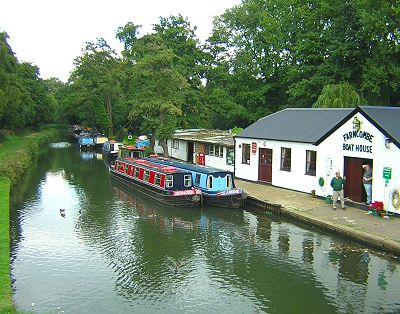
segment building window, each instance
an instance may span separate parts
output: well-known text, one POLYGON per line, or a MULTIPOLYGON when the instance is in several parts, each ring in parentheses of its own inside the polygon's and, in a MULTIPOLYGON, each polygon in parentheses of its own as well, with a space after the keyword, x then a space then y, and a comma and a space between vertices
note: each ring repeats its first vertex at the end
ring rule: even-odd
POLYGON ((210 151, 210 145, 209 144, 205 144, 205 155, 209 155, 210 151))
POLYGON ((173 176, 171 175, 167 175, 166 178, 166 188, 172 188, 173 186, 173 176))
POLYGON ((214 145, 209 145, 209 155, 214 155, 214 145))
POLYGON ((172 148, 177 149, 179 149, 179 140, 175 139, 173 139, 172 142, 172 148))
POLYGON ((223 158, 223 148, 221 145, 220 150, 219 157, 222 158, 223 158))
POLYGON ((312 176, 316 176, 316 151, 306 150, 306 169, 305 174, 308 175, 312 176))
POLYGON ((234 149, 232 148, 227 148, 226 151, 226 164, 229 165, 234 165, 234 149))
POLYGON ((243 144, 242 147, 242 164, 250 164, 250 144, 243 144))
POLYGON ((215 146, 215 156, 219 157, 217 156, 219 156, 220 146, 216 145, 215 146))
POLYGON ((281 147, 281 167, 280 169, 284 171, 291 171, 291 149, 289 148, 281 147))

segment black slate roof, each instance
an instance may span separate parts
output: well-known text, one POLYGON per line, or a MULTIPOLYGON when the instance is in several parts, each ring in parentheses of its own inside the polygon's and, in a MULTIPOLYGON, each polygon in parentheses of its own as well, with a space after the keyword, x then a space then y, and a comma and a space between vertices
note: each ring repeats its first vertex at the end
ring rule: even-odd
POLYGON ((319 108, 288 108, 260 119, 239 133, 236 137, 274 140, 294 142, 314 143, 342 121, 346 117, 354 111, 354 108, 329 108, 325 109, 319 108))
POLYGON ((250 138, 294 142, 311 143, 317 145, 320 143, 348 120, 352 116, 358 112, 362 113, 365 117, 383 133, 389 137, 399 148, 400 146, 400 107, 364 106, 366 107, 348 108, 288 108, 260 119, 235 136, 241 138, 250 138))

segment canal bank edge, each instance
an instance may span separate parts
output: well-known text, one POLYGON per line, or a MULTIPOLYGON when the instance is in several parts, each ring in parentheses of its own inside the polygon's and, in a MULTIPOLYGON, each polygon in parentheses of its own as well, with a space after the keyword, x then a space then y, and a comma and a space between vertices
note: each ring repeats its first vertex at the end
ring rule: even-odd
POLYGON ((58 129, 54 128, 49 128, 41 131, 24 136, 12 136, 5 139, 0 145, 0 313, 17 313, 13 304, 10 273, 10 231, 9 204, 11 187, 31 164, 35 157, 38 153, 41 145, 50 141, 58 138, 60 133, 58 129))
POLYGON ((14 313, 12 298, 12 294, 10 276, 10 243, 9 220, 9 205, 10 181, 5 178, 0 178, 0 313, 14 313))
POLYGON ((368 233, 364 231, 355 229, 354 227, 347 226, 339 224, 323 219, 320 217, 316 217, 305 212, 283 206, 273 202, 269 202, 250 195, 246 200, 247 204, 265 212, 270 212, 287 217, 295 221, 301 222, 336 234, 377 249, 391 253, 397 256, 400 256, 400 242, 374 234, 368 233))

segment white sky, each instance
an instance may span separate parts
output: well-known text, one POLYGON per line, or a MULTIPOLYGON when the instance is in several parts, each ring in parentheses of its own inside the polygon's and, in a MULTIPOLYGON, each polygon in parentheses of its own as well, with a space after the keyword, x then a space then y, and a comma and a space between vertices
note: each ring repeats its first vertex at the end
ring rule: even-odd
POLYGON ((18 60, 32 63, 39 67, 42 78, 56 77, 66 82, 72 69, 74 59, 81 54, 85 42, 94 41, 99 37, 103 37, 118 52, 122 47, 115 38, 115 33, 118 27, 123 26, 128 22, 132 22, 137 25, 142 25, 141 34, 151 31, 152 25, 159 22, 159 17, 167 17, 180 14, 190 22, 192 27, 197 26, 196 36, 203 42, 211 35, 213 17, 222 13, 227 9, 241 3, 242 0, 121 0, 8 0, 2 2, 0 8, 0 31, 6 31, 10 37, 8 41, 18 60))

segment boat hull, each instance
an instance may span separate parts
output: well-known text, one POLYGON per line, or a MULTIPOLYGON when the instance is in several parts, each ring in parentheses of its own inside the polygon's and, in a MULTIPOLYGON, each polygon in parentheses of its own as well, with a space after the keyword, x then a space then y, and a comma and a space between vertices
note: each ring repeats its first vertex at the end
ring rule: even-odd
POLYGON ((244 203, 244 201, 247 195, 244 192, 232 195, 230 195, 210 194, 203 191, 202 192, 202 196, 201 194, 203 205, 207 205, 215 207, 220 207, 237 209, 243 207, 244 203))
POLYGON ((169 206, 178 207, 194 207, 199 205, 201 200, 199 194, 191 195, 180 195, 178 196, 172 195, 172 193, 168 191, 161 190, 138 181, 124 175, 112 169, 111 170, 111 178, 119 183, 124 184, 126 187, 139 192, 157 201, 169 206))

